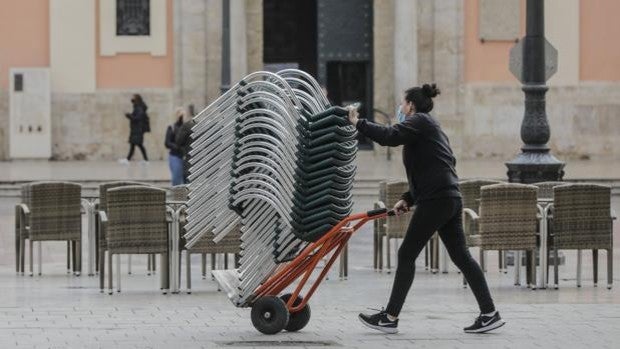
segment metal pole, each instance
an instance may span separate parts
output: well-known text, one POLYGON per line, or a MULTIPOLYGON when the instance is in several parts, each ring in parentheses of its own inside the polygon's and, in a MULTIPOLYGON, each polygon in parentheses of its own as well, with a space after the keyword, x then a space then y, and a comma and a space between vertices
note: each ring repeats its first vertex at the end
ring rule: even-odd
POLYGON ((530 183, 548 180, 561 180, 564 174, 563 168, 565 164, 550 154, 547 144, 550 138, 550 128, 547 120, 545 95, 547 91, 545 72, 545 48, 546 40, 544 34, 544 0, 527 0, 526 35, 523 39, 523 70, 522 79, 523 85, 522 89, 525 95, 525 109, 523 121, 521 127, 521 138, 524 144, 521 153, 513 160, 507 163, 509 182, 530 183))
POLYGON ((231 80, 230 53, 230 0, 222 0, 223 7, 222 18, 222 51, 221 74, 221 85, 220 89, 222 95, 230 88, 231 80))

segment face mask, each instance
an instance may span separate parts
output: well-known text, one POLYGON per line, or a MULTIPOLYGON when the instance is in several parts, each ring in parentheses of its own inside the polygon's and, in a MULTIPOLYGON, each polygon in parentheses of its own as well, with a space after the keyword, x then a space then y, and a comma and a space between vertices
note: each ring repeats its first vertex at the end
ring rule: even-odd
POLYGON ((396 112, 397 118, 398 123, 401 123, 405 121, 406 117, 406 116, 402 111, 402 107, 403 106, 399 105, 396 112))

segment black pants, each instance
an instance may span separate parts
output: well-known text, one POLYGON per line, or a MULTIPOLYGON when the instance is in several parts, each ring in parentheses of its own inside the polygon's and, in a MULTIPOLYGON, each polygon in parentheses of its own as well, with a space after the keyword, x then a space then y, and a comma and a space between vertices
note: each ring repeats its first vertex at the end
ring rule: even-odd
POLYGON ((144 148, 143 144, 136 144, 130 143, 130 149, 127 158, 127 160, 131 160, 131 159, 133 156, 135 148, 135 146, 138 146, 142 154, 144 160, 147 161, 148 161, 148 159, 145 148, 144 148))
POLYGON ((398 316, 401 310, 414 278, 415 270, 415 261, 433 234, 437 231, 445 246, 454 264, 460 269, 470 286, 478 303, 481 313, 493 312, 495 308, 483 273, 479 265, 472 257, 466 245, 462 224, 462 202, 460 198, 442 198, 419 203, 415 210, 404 239, 398 253, 398 263, 391 295, 386 311, 393 316, 398 316))

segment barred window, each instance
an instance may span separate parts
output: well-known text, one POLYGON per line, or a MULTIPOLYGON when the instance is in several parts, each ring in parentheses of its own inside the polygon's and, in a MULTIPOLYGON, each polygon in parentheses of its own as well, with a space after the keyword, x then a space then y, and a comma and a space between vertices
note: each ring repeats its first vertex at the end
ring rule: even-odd
POLYGON ((116 36, 146 36, 150 35, 150 0, 117 0, 116 7, 116 36))

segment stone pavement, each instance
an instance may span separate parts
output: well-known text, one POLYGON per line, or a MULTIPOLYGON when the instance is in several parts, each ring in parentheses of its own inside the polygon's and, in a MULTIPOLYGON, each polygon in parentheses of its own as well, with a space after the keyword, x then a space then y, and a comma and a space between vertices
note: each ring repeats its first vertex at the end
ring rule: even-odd
MULTIPOLYGON (((399 335, 385 335, 363 328, 356 315, 367 308, 385 306, 393 275, 372 271, 372 226, 368 224, 354 236, 350 243, 349 280, 339 281, 336 267, 311 300, 312 317, 307 327, 299 333, 283 333, 273 336, 260 335, 251 325, 249 309, 235 308, 217 288, 215 281, 200 279, 199 256, 193 256, 193 294, 161 295, 158 289, 158 276, 146 276, 145 257, 134 256, 133 275, 128 275, 123 264, 122 293, 111 296, 99 294, 97 277, 65 275, 65 244, 47 243, 43 245, 44 270, 42 276, 17 276, 14 271, 13 210, 18 198, 0 195, 0 348, 217 348, 278 347, 411 348, 415 347, 452 348, 578 348, 614 348, 620 339, 620 294, 618 290, 620 250, 617 246, 614 255, 616 289, 606 290, 606 257, 604 251, 599 258, 599 288, 592 287, 592 253, 584 253, 583 288, 575 288, 575 252, 565 251, 567 265, 560 267, 561 290, 532 290, 513 286, 513 268, 506 274, 498 273, 495 254, 489 253, 488 280, 499 309, 508 324, 496 333, 485 335, 469 335, 462 332, 462 327, 471 323, 478 310, 470 290, 461 288, 461 278, 452 265, 448 274, 433 275, 423 269, 423 259, 418 260, 418 273, 401 318, 399 335)), ((155 161, 147 165, 136 163, 126 166, 111 162, 72 162, 15 161, 0 163, 0 184, 28 180, 49 180, 104 181, 122 179, 146 180, 164 183, 169 177, 166 161, 155 161)), ((616 160, 569 161, 566 170, 568 179, 597 179, 615 183, 620 182, 620 162, 616 160)), ((361 151, 358 157, 358 178, 376 181, 385 178, 402 178, 404 174, 398 154, 389 163, 383 156, 361 151)), ((505 168, 501 160, 464 160, 457 163, 461 178, 483 177, 505 178, 505 168)), ((355 211, 368 210, 374 198, 366 194, 355 197, 355 211)), ((620 197, 614 195, 613 208, 620 213, 620 197)), ((616 223, 614 231, 615 240, 620 239, 620 226, 616 223)))
MULTIPOLYGON (((470 324, 478 310, 470 290, 461 288, 461 278, 452 265, 448 274, 433 275, 424 270, 422 257, 418 262, 418 273, 401 318, 399 335, 385 335, 368 330, 359 323, 356 313, 385 305, 391 285, 392 275, 372 271, 372 226, 368 224, 354 236, 350 243, 349 280, 339 281, 336 268, 330 272, 330 279, 323 282, 311 301, 312 317, 307 327, 299 333, 283 333, 273 336, 260 335, 251 325, 249 309, 235 308, 211 279, 201 280, 198 255, 193 260, 193 294, 163 295, 158 290, 158 276, 146 276, 145 257, 133 256, 133 275, 128 275, 123 264, 122 293, 113 295, 99 294, 97 277, 65 275, 65 246, 62 242, 44 244, 44 268, 42 277, 16 276, 14 269, 12 209, 16 199, 1 198, 0 207, 0 348, 165 348, 330 347, 353 348, 426 348, 609 348, 616 347, 620 337, 620 293, 617 288, 620 275, 617 267, 614 273, 616 288, 607 291, 605 253, 599 256, 599 288, 592 287, 591 253, 584 253, 583 287, 575 288, 575 253, 565 251, 567 265, 560 268, 561 290, 533 290, 513 286, 513 268, 506 274, 498 273, 495 253, 489 253, 488 279, 494 299, 508 324, 496 333, 485 335, 471 335, 462 332, 462 327, 470 324)), ((354 211, 366 210, 372 203, 372 199, 356 198, 354 211)), ((620 249, 615 249, 615 266, 620 265, 620 249)), ((615 196, 613 206, 619 212, 620 200, 615 196)), ((620 238, 620 228, 616 223, 614 239, 620 238)))
MULTIPOLYGON (((16 160, 14 161, 0 161, 0 183, 19 181, 44 180, 52 179, 59 180, 98 181, 120 179, 165 181, 170 179, 167 161, 152 161, 148 164, 144 164, 138 161, 134 161, 129 165, 122 165, 112 161, 42 161, 16 160)), ((372 151, 360 151, 356 159, 358 170, 356 179, 392 179, 405 178, 399 151, 397 149, 393 151, 391 162, 386 160, 386 156, 372 151)), ((593 160, 567 160, 565 179, 569 180, 573 179, 586 180, 591 179, 620 181, 620 159, 595 159, 593 160)), ((457 171, 460 178, 471 178, 480 177, 506 179, 506 169, 504 162, 511 159, 457 159, 457 171)))

